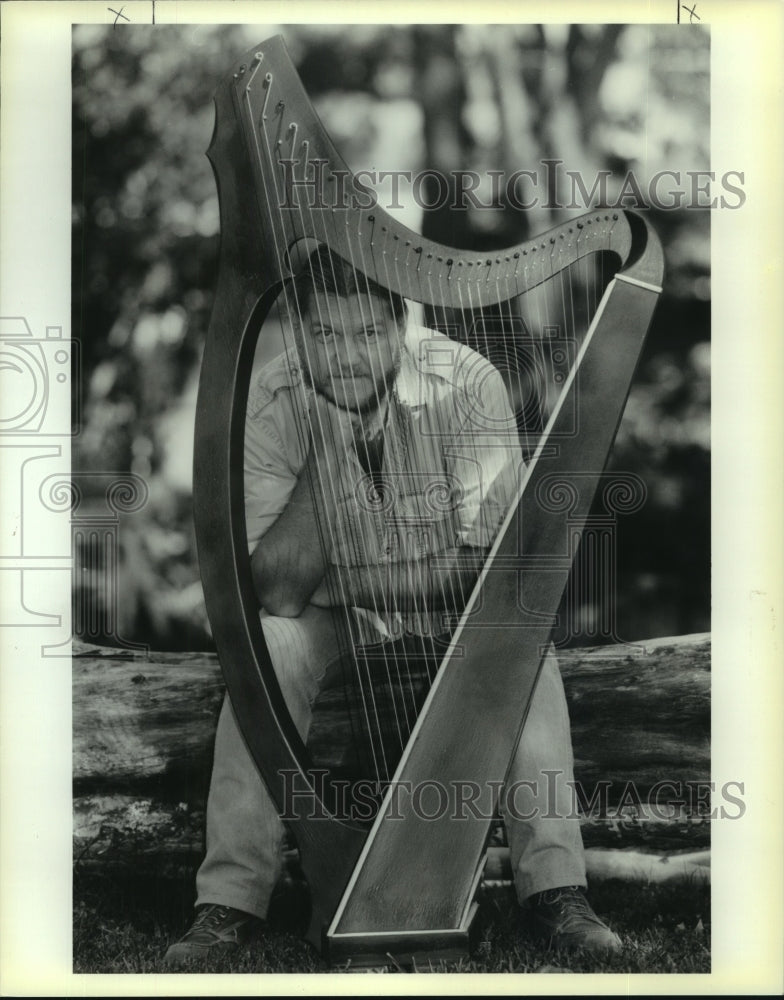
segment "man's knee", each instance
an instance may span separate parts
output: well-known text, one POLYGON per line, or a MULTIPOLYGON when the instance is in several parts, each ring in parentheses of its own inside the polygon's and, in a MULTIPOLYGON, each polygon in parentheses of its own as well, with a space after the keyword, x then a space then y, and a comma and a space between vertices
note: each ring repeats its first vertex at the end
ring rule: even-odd
POLYGON ((260 615, 266 646, 279 684, 292 716, 304 722, 309 713, 309 708, 323 685, 327 674, 345 651, 345 643, 341 641, 339 624, 332 611, 308 605, 300 616, 293 618, 271 615, 262 610, 260 615))

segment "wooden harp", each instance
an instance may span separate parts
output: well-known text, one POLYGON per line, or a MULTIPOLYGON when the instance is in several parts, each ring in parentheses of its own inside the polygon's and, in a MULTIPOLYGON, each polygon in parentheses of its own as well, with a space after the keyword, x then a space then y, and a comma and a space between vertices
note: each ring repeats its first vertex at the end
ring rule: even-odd
MULTIPOLYGON (((294 773, 302 794, 285 804, 313 901, 308 938, 337 962, 385 964, 391 954, 401 963, 421 955, 453 957, 466 951, 490 825, 488 818, 424 818, 405 801, 384 798, 370 829, 357 827, 331 814, 329 797, 290 718, 270 662, 251 577, 244 512, 243 444, 250 375, 258 331, 292 272, 294 251, 305 241, 327 244, 335 254, 357 265, 379 285, 423 306, 436 316, 510 315, 524 295, 552 293, 564 301, 560 315, 582 311, 586 331, 560 374, 560 392, 528 461, 517 495, 502 524, 393 777, 394 783, 413 785, 437 778, 445 788, 469 779, 489 788, 502 784, 519 737, 574 553, 618 426, 639 353, 661 289, 663 262, 659 241, 643 217, 627 211, 596 210, 520 245, 481 256, 424 240, 369 201, 367 191, 356 183, 319 121, 279 36, 273 37, 240 56, 216 91, 216 124, 209 152, 218 185, 221 216, 220 271, 201 372, 195 432, 194 515, 206 604, 226 684, 248 748, 274 800, 283 810, 286 783, 294 773), (612 274, 601 294, 585 308, 575 271, 612 274), (318 185, 306 211, 292 191, 292 177, 318 185), (344 194, 333 197, 338 179, 344 194)), ((513 348, 514 325, 502 327, 502 339, 513 348)), ((529 331, 545 342, 546 331, 529 331)))

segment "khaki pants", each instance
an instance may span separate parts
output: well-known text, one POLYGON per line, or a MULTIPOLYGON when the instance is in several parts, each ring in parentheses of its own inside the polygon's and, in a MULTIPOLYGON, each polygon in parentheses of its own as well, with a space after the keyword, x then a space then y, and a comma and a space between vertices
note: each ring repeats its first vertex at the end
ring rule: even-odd
MULTIPOLYGON (((586 885, 582 839, 572 797, 573 763, 568 713, 558 666, 552 650, 546 656, 524 730, 509 773, 508 788, 520 788, 504 815, 518 900, 559 885, 586 885)), ((217 729, 212 776, 207 805, 206 855, 197 875, 197 903, 220 903, 265 918, 271 894, 282 869, 283 824, 240 734, 227 695, 222 708, 217 729)), ((296 619, 262 615, 262 625, 271 658, 292 718, 304 740, 310 724, 312 706, 328 666, 337 656, 337 641, 332 612, 310 606, 296 619)), ((378 641, 365 621, 363 642, 378 641)))

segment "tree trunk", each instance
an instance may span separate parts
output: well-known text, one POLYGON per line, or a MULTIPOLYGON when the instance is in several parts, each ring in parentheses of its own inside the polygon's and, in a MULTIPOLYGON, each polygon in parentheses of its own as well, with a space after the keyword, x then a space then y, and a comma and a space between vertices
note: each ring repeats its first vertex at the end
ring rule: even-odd
MULTIPOLYGON (((651 878, 705 869, 705 849, 709 844, 709 823, 703 812, 709 775, 710 705, 710 640, 707 634, 646 641, 638 645, 562 651, 558 655, 571 713, 576 779, 587 814, 582 823, 590 870, 651 878), (691 852, 686 861, 660 866, 650 852, 691 852), (672 785, 655 796, 657 781, 672 785)), ((203 825, 214 729, 224 689, 216 655, 207 653, 139 653, 74 643, 73 670, 74 852, 77 865, 149 867, 159 872, 196 864, 203 849, 203 825)), ((496 849, 490 856, 486 876, 490 881, 509 880, 508 856, 496 849)), ((323 740, 331 739, 330 717, 326 710, 317 724, 323 740)))

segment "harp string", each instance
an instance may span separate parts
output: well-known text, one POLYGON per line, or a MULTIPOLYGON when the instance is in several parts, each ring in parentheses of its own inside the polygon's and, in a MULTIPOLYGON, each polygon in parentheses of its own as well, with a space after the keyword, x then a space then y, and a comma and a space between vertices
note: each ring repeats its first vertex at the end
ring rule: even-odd
MULTIPOLYGON (((434 628, 432 609, 437 606, 441 618, 460 609, 459 595, 455 593, 455 573, 450 573, 449 564, 443 565, 444 575, 440 577, 437 571, 439 555, 436 518, 437 510, 431 509, 439 494, 446 498, 450 493, 449 483, 435 478, 426 483, 423 490, 413 493, 416 503, 416 513, 415 522, 420 528, 425 558, 438 582, 438 594, 433 596, 429 609, 425 603, 422 609, 422 621, 430 626, 428 633, 420 632, 420 650, 429 683, 432 683, 434 673, 437 668, 436 632, 442 632, 443 628, 434 628), (423 509, 422 505, 428 508, 427 495, 432 497, 430 509, 423 509)), ((429 470, 422 454, 423 444, 421 436, 414 435, 412 444, 415 456, 414 466, 437 478, 443 473, 440 469, 429 470)), ((435 414, 440 419, 435 431, 442 438, 446 431, 441 420, 441 411, 435 409, 435 414)), ((428 270, 428 283, 432 298, 432 285, 430 272, 428 270)), ((421 258, 418 276, 421 280, 421 258)), ((444 545, 444 538, 439 541, 444 545)))
MULTIPOLYGON (((356 539, 345 539, 350 543, 355 540, 359 545, 354 562, 368 569, 370 564, 370 546, 367 535, 368 527, 364 521, 360 520, 354 523, 360 534, 356 539)), ((370 602, 376 615, 387 609, 382 590, 378 586, 371 588, 370 602), (384 607, 380 608, 377 594, 381 594, 384 607)), ((312 231, 320 236, 320 242, 328 246, 333 242, 326 230, 319 232, 319 225, 310 211, 312 231)), ((345 452, 350 455, 355 452, 359 461, 359 455, 356 446, 356 429, 352 429, 349 442, 341 441, 345 452)), ((380 714, 375 702, 375 688, 368 676, 368 686, 370 690, 370 697, 374 703, 374 715, 376 719, 376 728, 380 731, 380 714)), ((372 381, 375 389, 380 373, 380 358, 378 371, 371 353, 369 357, 372 381)), ((368 329, 368 324, 372 318, 365 315, 364 310, 360 308, 360 319, 363 331, 368 329)), ((348 317, 340 315, 336 317, 329 314, 326 321, 331 325, 336 319, 346 325, 348 317)), ((391 684, 391 671, 389 659, 384 650, 384 661, 388 680, 391 684)), ((347 372, 356 395, 356 382, 353 369, 350 365, 347 372)), ((399 739, 403 738, 403 728, 397 713, 395 719, 399 739)), ((337 398, 334 382, 335 374, 330 367, 329 377, 332 384, 333 397, 337 398)), ((357 678, 360 685, 364 688, 365 680, 357 663, 357 678)), ((334 262, 331 255, 328 259, 328 265, 332 272, 333 283, 335 279, 334 262)), ((337 299, 337 309, 341 311, 340 299, 337 299)), ((346 329, 350 340, 353 331, 346 329)), ((361 289, 357 284, 356 291, 359 296, 361 289)), ((355 644, 352 644, 352 654, 356 652, 355 644)), ((377 394, 376 403, 378 408, 379 400, 377 394)), ((329 304, 324 302, 329 312, 329 304)), ((360 434, 360 439, 364 438, 364 434, 360 434)), ((362 423, 361 413, 359 423, 362 423)), ((367 663, 364 668, 367 672, 367 663)))
MULTIPOLYGON (((399 477, 397 483, 390 480, 389 471, 390 464, 399 474, 401 471, 402 457, 399 452, 398 443, 398 434, 393 434, 388 437, 384 447, 384 458, 381 476, 383 490, 389 492, 394 497, 400 484, 399 477)), ((408 609, 407 615, 420 616, 420 620, 426 621, 428 608, 426 598, 428 582, 420 576, 411 589, 412 608, 408 609), (417 603, 417 596, 421 601, 421 610, 417 603)), ((372 269, 376 279, 380 276, 374 259, 371 268, 365 258, 362 243, 358 240, 361 260, 357 261, 353 254, 353 245, 349 244, 350 262, 355 271, 364 277, 368 296, 371 291, 368 279, 368 272, 372 269)), ((406 737, 410 732, 416 713, 416 704, 410 670, 406 669, 408 684, 408 692, 412 702, 413 713, 406 711, 406 737)), ((427 635, 420 629, 418 635, 422 656, 434 660, 434 648, 426 649, 427 635)), ((387 415, 392 422, 396 421, 398 412, 397 401, 393 390, 392 398, 388 404, 387 415)), ((415 435, 412 442, 410 432, 406 445, 416 444, 417 439, 415 435)), ((417 459, 414 463, 415 468, 422 468, 421 462, 417 459)), ((390 313, 394 312, 390 294, 390 313)), ((404 663, 408 669, 408 661, 404 657, 404 663)), ((397 253, 393 257, 397 265, 397 253)), ((389 276, 387 267, 385 277, 389 276)), ((422 521, 421 515, 417 520, 422 521)))
MULTIPOLYGON (((295 290, 292 303, 287 282, 283 282, 284 322, 297 322, 301 329, 304 325, 301 305, 295 290)), ((316 518, 322 552, 336 551, 335 531, 330 519, 316 518)), ((316 458, 318 487, 323 491, 328 489, 332 495, 328 498, 338 510, 338 500, 330 470, 323 468, 323 462, 316 458)), ((314 436, 311 413, 304 384, 300 381, 302 396, 300 401, 307 425, 308 440, 299 439, 303 454, 307 455, 314 436)), ((371 742, 370 747, 374 772, 378 777, 388 771, 388 765, 384 758, 384 749, 371 742)), ((338 648, 350 647, 350 624, 348 620, 342 629, 339 624, 339 615, 335 613, 334 618, 338 648)), ((371 699, 370 705, 365 699, 365 685, 360 684, 359 689, 362 699, 362 710, 369 733, 374 729, 369 719, 374 706, 372 686, 369 692, 371 699)), ((260 123, 265 138, 264 147, 270 171, 274 177, 274 162, 266 119, 262 116, 260 123)), ((348 617, 350 602, 342 578, 338 575, 337 580, 340 591, 340 605, 348 617)), ((284 274, 286 270, 284 259, 285 248, 281 248, 275 239, 275 250, 278 260, 278 273, 284 274)), ((311 370, 312 362, 307 337, 302 337, 305 367, 311 370)), ((332 434, 333 428, 325 428, 320 410, 318 414, 318 432, 323 436, 332 434)), ((256 129, 251 129, 256 155, 261 164, 262 154, 256 129)), ((316 493, 316 483, 310 482, 314 509, 319 510, 319 499, 316 493)), ((286 230, 279 197, 277 200, 277 211, 282 233, 286 230)), ((263 184, 268 213, 272 216, 269 191, 263 184)), ((249 91, 245 90, 245 96, 252 121, 252 112, 249 91)))
MULTIPOLYGON (((506 314, 504 318, 509 332, 509 336, 502 335, 505 366, 510 383, 516 377, 516 385, 510 385, 512 410, 515 416, 518 433, 521 439, 521 461, 518 467, 518 474, 521 482, 524 471, 524 464, 527 457, 532 451, 531 438, 531 430, 525 416, 526 409, 531 407, 533 400, 529 400, 528 386, 524 384, 524 369, 513 355, 514 365, 510 364, 509 351, 509 343, 515 344, 516 326, 523 326, 520 304, 516 297, 513 305, 514 294, 509 287, 510 277, 507 271, 505 278, 505 296, 506 314), (518 408, 522 408, 523 418, 517 419, 518 408), (520 323, 516 324, 515 317, 520 318, 520 323)), ((515 272, 515 279, 519 266, 519 252, 515 272)), ((533 364, 533 351, 529 364, 529 369, 533 364)), ((528 382, 533 386, 533 379, 529 376, 528 382)), ((534 391, 529 395, 534 396, 534 391)))
MULTIPOLYGON (((467 595, 461 592, 460 594, 456 595, 452 592, 452 603, 453 625, 457 617, 462 612, 466 599, 467 595)), ((441 320, 445 330, 451 325, 445 309, 442 306, 442 316, 441 320)), ((486 516, 485 511, 480 501, 479 508, 477 514, 480 520, 486 516)), ((468 439, 474 448, 476 448, 476 436, 467 435, 468 439)), ((481 537, 486 537, 487 526, 485 525, 484 530, 479 532, 481 537)), ((473 460, 481 465, 478 460, 478 456, 474 455, 473 460)), ((466 400, 469 405, 478 401, 466 400)), ((459 288, 461 299, 462 306, 462 288, 459 288)), ((442 427, 442 433, 446 433, 447 429, 442 427)), ((458 483, 458 490, 462 484, 458 483)), ((443 289, 440 289, 443 296, 443 289)), ((444 301, 442 296, 440 301, 444 301)))
MULTIPOLYGON (((430 621, 433 604, 431 590, 432 580, 425 579, 428 574, 429 547, 427 534, 429 527, 420 507, 422 492, 415 489, 413 485, 405 497, 409 504, 416 503, 413 523, 407 523, 409 515, 407 506, 402 517, 393 513, 394 531, 404 538, 407 532, 415 532, 424 543, 420 548, 420 562, 416 563, 418 578, 412 587, 412 606, 408 621, 419 628, 411 633, 409 644, 414 665, 413 671, 409 661, 408 669, 411 710, 407 715, 409 732, 413 727, 421 700, 423 683, 428 688, 436 668, 435 638, 430 621), (422 672, 428 680, 423 682, 422 672)), ((420 453, 421 438, 410 415, 391 437, 392 451, 389 467, 398 472, 398 487, 404 489, 404 476, 418 474, 430 472, 420 453), (400 446, 403 434, 406 442, 400 446)), ((392 414, 397 422, 401 421, 401 412, 397 404, 392 414)), ((388 274, 386 240, 384 241, 385 278, 388 274)), ((392 257, 397 272, 399 264, 399 256, 396 251, 392 257)), ((393 495, 397 493, 396 484, 391 483, 393 495)), ((405 501, 402 494, 399 498, 402 505, 405 501)))
MULTIPOLYGON (((496 276, 498 315, 489 317, 474 301, 473 290, 477 280, 455 275, 460 317, 471 317, 473 342, 491 363, 500 360, 511 410, 524 413, 519 425, 520 463, 533 452, 535 442, 525 415, 534 394, 542 393, 541 407, 551 412, 556 368, 552 338, 548 344, 545 330, 568 339, 577 329, 575 282, 583 286, 585 314, 590 317, 597 308, 596 283, 588 279, 599 271, 601 287, 604 283, 604 254, 593 264, 593 253, 577 254, 578 267, 556 267, 556 247, 548 254, 536 254, 533 265, 518 254, 515 269, 504 272, 502 291, 496 276), (518 318, 529 338, 528 353, 521 364, 514 339, 518 318), (521 287, 534 286, 527 295, 518 293, 521 287)), ((354 531, 338 533, 328 517, 316 519, 324 555, 349 550, 352 564, 362 566, 369 575, 376 574, 369 610, 386 622, 410 620, 421 624, 415 636, 429 682, 439 661, 435 630, 424 626, 432 620, 432 596, 446 618, 457 619, 468 596, 455 586, 456 574, 429 576, 428 566, 435 568, 439 553, 431 551, 427 534, 431 519, 423 491, 412 491, 415 524, 422 526, 427 558, 416 563, 417 576, 411 578, 410 606, 403 612, 391 602, 384 584, 384 569, 374 557, 375 548, 368 534, 373 519, 355 518, 354 531), (433 578, 438 580, 438 594, 430 594, 433 578)), ((409 244, 403 257, 401 242, 374 232, 370 260, 366 260, 363 239, 344 240, 358 288, 373 302, 369 274, 388 292, 388 305, 393 315, 390 264, 396 279, 395 287, 403 287, 399 270, 414 268, 420 300, 439 303, 434 309, 438 325, 448 334, 456 308, 445 304, 452 301, 443 267, 438 270, 437 289, 433 289, 432 270, 409 244)), ((345 623, 338 637, 350 655, 377 780, 382 780, 392 772, 382 738, 373 736, 384 728, 383 712, 374 695, 378 680, 365 657, 359 656, 349 614, 351 594, 340 571, 332 574, 332 601, 345 611, 345 623)), ((382 393, 383 359, 378 341, 368 349, 377 430, 379 415, 383 413, 382 435, 385 439, 379 479, 382 496, 373 498, 381 502, 401 485, 390 478, 401 473, 404 456, 399 455, 399 419, 393 386, 382 393)), ((382 643, 376 651, 391 699, 394 727, 399 745, 405 744, 417 713, 416 677, 407 658, 400 655, 398 643, 382 643)), ((360 411, 355 434, 341 420, 324 427, 321 410, 315 410, 320 425, 315 429, 305 386, 301 385, 304 428, 297 428, 305 455, 316 432, 329 439, 336 455, 357 457, 374 423, 360 411)), ((302 235, 310 234, 328 247, 340 245, 336 239, 340 222, 334 213, 316 212, 307 198, 307 223, 300 198, 295 199, 302 235)), ((337 511, 340 502, 338 472, 317 462, 318 489, 337 511)), ((302 328, 305 309, 295 285, 284 281, 282 293, 286 316, 302 328)), ((259 162, 266 155, 270 176, 276 176, 272 134, 264 115, 259 122, 265 141, 261 149, 256 128, 251 129, 259 162)), ((334 399, 338 399, 337 382, 347 376, 355 391, 357 382, 350 364, 342 374, 333 364, 331 352, 326 352, 329 385, 334 399)), ((319 322, 332 326, 343 320, 340 299, 336 299, 337 316, 318 295, 315 299, 319 322)), ((409 468, 420 469, 428 466, 420 437, 409 434, 409 468)), ((491 540, 498 525, 489 523, 490 511, 480 504, 477 516, 483 523, 479 535, 491 540)), ((305 369, 314 370, 308 335, 300 338, 299 352, 305 369)), ((276 210, 282 233, 290 228, 279 202, 273 210, 268 189, 262 184, 269 214, 276 210)), ((475 436, 461 442, 464 451, 473 448, 473 456, 481 468, 482 437, 475 436)), ((275 242, 279 274, 286 273, 285 247, 275 242)), ((366 331, 374 316, 365 313, 365 302, 359 297, 361 325, 366 331)), ((315 277, 311 256, 304 262, 312 282, 315 277)), ((362 226, 362 215, 356 212, 357 226, 362 226)), ((334 258, 328 257, 329 265, 334 274, 334 258)), ((433 527, 432 545, 439 540, 433 527)), ((371 474, 370 461, 361 463, 371 474)), ((284 319, 284 338, 290 332, 284 319)), ((250 121, 254 118, 247 96, 250 121)))
MULTIPOLYGON (((435 647, 435 637, 431 636, 428 644, 425 636, 420 629, 419 640, 419 651, 421 659, 420 670, 424 669, 428 682, 431 682, 436 668, 435 663, 437 658, 435 647)), ((417 435, 413 434, 410 427, 407 442, 407 447, 415 449, 415 460, 413 464, 415 469, 419 469, 422 463, 416 450, 419 439, 417 435)), ((393 259, 396 279, 400 282, 400 258, 397 252, 398 245, 393 241, 394 250, 393 259)), ((385 266, 385 277, 389 277, 387 259, 388 253, 386 247, 389 240, 385 239, 382 254, 385 266)), ((405 532, 407 526, 403 523, 397 530, 405 532)), ((422 521, 421 511, 417 510, 417 520, 422 521)), ((416 702, 414 702, 414 717, 416 714, 416 702)), ((419 494, 413 493, 413 497, 419 498, 419 494)), ((415 716, 411 723, 412 727, 415 720, 415 716)), ((427 620, 426 616, 422 616, 423 620, 427 620)))
MULTIPOLYGON (((374 684, 366 683, 362 675, 364 664, 352 654, 349 659, 357 673, 357 686, 361 696, 366 724, 365 729, 371 736, 378 727, 379 712, 374 684), (371 722, 371 718, 377 721, 375 725, 371 722)), ((365 527, 360 521, 353 526, 359 530, 357 534, 344 526, 339 532, 338 542, 345 556, 346 549, 350 551, 350 558, 353 565, 367 565, 368 538, 364 535, 365 527)), ((343 609, 339 614, 350 615, 349 607, 353 602, 343 583, 344 577, 338 571, 330 582, 330 601, 343 609)), ((333 455, 350 455, 354 445, 354 434, 342 421, 338 423, 340 442, 334 440, 335 424, 330 424, 329 431, 333 438, 330 447, 333 455)), ((327 305, 327 314, 322 313, 326 303, 317 298, 313 298, 320 324, 329 328, 339 325, 342 317, 332 315, 327 305)), ((379 742, 378 753, 373 753, 377 775, 388 768, 383 742, 379 742)), ((333 398, 337 398, 335 379, 331 356, 328 351, 325 356, 329 366, 328 372, 333 398)), ((330 478, 330 487, 334 490, 336 481, 333 477, 339 470, 328 467, 319 473, 330 478)), ((344 647, 353 654, 354 648, 349 627, 346 631, 347 642, 344 647)), ((303 331, 302 341, 307 345, 309 336, 308 331, 303 331)), ((376 614, 379 610, 374 592, 372 600, 376 614)), ((325 551, 324 556, 328 567, 330 563, 330 552, 325 551)), ((348 372, 351 382, 355 385, 353 372, 349 367, 348 372)), ((331 551, 337 556, 336 548, 331 551)), ((307 265, 312 270, 310 260, 307 265)))
MULTIPOLYGON (((388 700, 393 711, 398 743, 402 747, 410 734, 411 722, 403 701, 394 695, 397 688, 404 690, 406 678, 412 694, 411 680, 406 661, 400 654, 394 643, 379 643, 387 686, 391 696, 388 700), (390 664, 394 664, 394 676, 390 664)), ((375 337, 367 347, 375 396, 374 412, 383 418, 380 430, 377 423, 375 433, 384 441, 394 410, 393 386, 387 386, 382 399, 379 388, 385 375, 383 358, 381 352, 381 338, 375 337)), ((372 479, 371 460, 366 443, 369 437, 368 429, 364 425, 364 417, 361 411, 359 417, 360 435, 355 444, 358 459, 362 462, 359 452, 364 449, 367 463, 365 470, 371 478, 368 483, 368 498, 371 502, 376 498, 383 509, 384 499, 393 484, 385 480, 384 466, 389 464, 389 442, 384 442, 380 468, 376 481, 372 479)), ((368 276, 369 268, 358 240, 362 260, 356 261, 353 251, 353 242, 349 241, 349 263, 356 280, 361 323, 364 331, 377 321, 372 314, 366 316, 362 299, 358 294, 364 291, 369 304, 373 298, 368 276), (364 278, 364 290, 360 285, 364 278)), ((389 622, 394 616, 395 610, 387 596, 381 565, 366 552, 363 564, 365 572, 376 577, 376 585, 371 592, 375 613, 380 614, 376 592, 380 595, 385 622, 389 622)), ((366 678, 371 685, 377 680, 369 669, 366 678)), ((389 314, 394 317, 394 306, 389 292, 389 314)), ((363 531, 370 530, 363 518, 358 521, 363 531)), ((328 259, 334 276, 334 257, 330 254, 328 259)), ((379 718, 379 732, 384 729, 384 718, 379 718)), ((328 246, 332 243, 324 231, 324 241, 328 246)), ((399 337, 404 331, 397 331, 399 337)))
MULTIPOLYGON (((362 700, 366 733, 372 745, 377 733, 378 753, 373 753, 377 781, 390 772, 383 735, 382 710, 377 702, 376 689, 367 661, 356 655, 357 649, 349 628, 347 650, 350 662, 354 664, 358 689, 362 700), (377 766, 379 757, 383 771, 377 766)), ((354 519, 353 528, 358 528, 358 535, 343 521, 345 528, 339 540, 345 546, 352 549, 352 566, 360 566, 372 574, 371 548, 367 535, 368 527, 364 518, 354 519)), ((343 340, 350 341, 354 335, 349 326, 349 317, 343 313, 340 297, 333 297, 337 315, 333 315, 331 301, 315 295, 312 300, 315 304, 321 325, 333 330, 343 328, 343 340)), ((356 377, 353 370, 353 346, 343 362, 347 370, 336 372, 334 367, 341 364, 336 352, 324 351, 333 400, 340 399, 335 379, 350 379, 356 400, 356 377)), ((333 440, 331 444, 334 454, 348 455, 357 454, 356 429, 347 428, 343 421, 338 421, 341 437, 339 444, 333 440)), ((382 373, 380 355, 377 368, 370 350, 368 356, 377 412, 383 403, 378 390, 382 373)), ((330 581, 330 599, 345 609, 344 614, 350 614, 341 576, 339 571, 332 576, 337 578, 337 587, 330 581)), ((376 614, 383 610, 388 618, 389 609, 383 589, 378 578, 375 587, 371 586, 371 603, 376 614), (379 610, 377 594, 381 596, 383 608, 379 610)), ((328 247, 332 242, 325 228, 319 233, 319 225, 308 202, 311 228, 328 247)), ((360 320, 364 336, 373 320, 372 315, 366 315, 361 298, 356 298, 360 305, 360 320)), ((399 742, 405 739, 396 706, 392 703, 399 742)), ((386 649, 383 650, 383 659, 387 680, 391 685, 391 671, 386 649)), ((307 262, 313 289, 317 287, 313 266, 313 258, 309 256, 307 262)), ((360 440, 365 440, 364 418, 360 412, 358 421, 361 429, 360 440)), ((330 254, 328 261, 334 285, 335 279, 334 262, 330 254)), ((307 348, 309 339, 308 331, 303 330, 300 340, 307 348)), ((325 472, 330 477, 338 471, 327 468, 325 472)), ((300 217, 303 222, 301 201, 297 200, 300 217)), ((358 296, 362 290, 357 282, 356 291, 358 296)), ((319 261, 318 265, 323 271, 323 262, 319 261)), ((325 552, 325 558, 329 563, 329 554, 325 552)), ((334 434, 334 423, 329 428, 334 434)), ((358 274, 355 266, 352 273, 358 274)), ((344 343, 344 352, 349 350, 344 343)))
MULTIPOLYGON (((378 708, 375 703, 374 677, 368 672, 367 678, 358 675, 359 686, 365 703, 372 702, 373 715, 378 724, 376 729, 381 730, 383 720, 380 718, 378 708), (367 681, 367 698, 364 693, 367 681)), ((391 609, 384 598, 384 590, 381 584, 379 567, 364 552, 362 558, 358 560, 368 573, 376 573, 377 578, 375 591, 381 594, 384 607, 385 616, 389 621, 391 609)), ((372 351, 368 354, 371 365, 371 375, 374 385, 373 390, 376 394, 376 410, 380 411, 382 402, 378 394, 378 387, 381 383, 381 361, 380 354, 378 359, 379 365, 378 370, 373 363, 372 351)), ((332 242, 324 226, 324 232, 319 232, 319 223, 310 210, 310 204, 308 203, 311 225, 311 231, 319 236, 328 247, 332 242)), ((397 708, 393 700, 393 709, 398 730, 398 744, 402 746, 410 729, 410 722, 407 726, 405 734, 403 733, 397 708)), ((392 682, 387 645, 382 645, 382 658, 385 664, 388 684, 392 687, 392 682)), ((327 354, 327 360, 330 364, 329 377, 333 391, 333 397, 337 396, 335 389, 335 381, 336 373, 331 367, 331 357, 327 354)), ((351 263, 355 273, 366 275, 367 269, 365 265, 359 264, 353 259, 351 263)), ((345 434, 340 443, 344 451, 351 451, 352 442, 347 441, 345 434)), ((344 541, 357 541, 367 549, 367 538, 360 535, 359 539, 349 539, 344 541)), ((362 323, 366 326, 372 318, 364 315, 364 309, 360 309, 362 323)), ((366 435, 363 428, 364 418, 360 412, 359 421, 362 430, 360 440, 365 439, 366 435)), ((399 667, 399 659, 395 648, 393 645, 393 657, 398 667, 398 675, 400 674, 399 667)), ((353 372, 350 367, 347 373, 354 386, 355 384, 353 372)), ((326 322, 331 325, 336 318, 331 315, 327 315, 326 322)), ((297 201, 297 207, 303 222, 301 202, 297 201)), ((370 724, 369 719, 366 719, 371 737, 373 728, 370 724)), ((345 595, 341 595, 340 604, 346 605, 345 595)), ((388 762, 383 759, 384 770, 388 772, 388 762)), ((380 745, 381 755, 385 757, 382 740, 380 745)), ((310 258, 306 264, 311 270, 312 278, 312 264, 310 258)), ((366 282, 365 290, 369 295, 370 289, 366 282)), ((360 531, 364 531, 364 527, 360 521, 360 531)), ((319 303, 319 308, 323 308, 326 303, 319 303)), ((340 424, 341 434, 345 425, 340 424)), ((320 316, 320 321, 324 323, 324 317, 320 316)), ((330 475, 331 470, 327 469, 326 473, 330 475)), ((339 299, 336 306, 340 309, 339 299)), ((331 257, 329 266, 333 266, 331 257)), ((338 315, 338 319, 346 319, 338 315)), ((307 337, 304 343, 307 347, 307 337)), ((375 611, 379 610, 376 604, 375 611)), ((362 288, 357 288, 358 293, 362 288)), ((340 372, 337 377, 342 377, 340 372)), ((375 603, 375 596, 372 601, 375 603)))
MULTIPOLYGON (((461 612, 465 603, 465 595, 460 591, 455 594, 455 584, 451 575, 449 578, 449 596, 445 594, 442 587, 441 599, 443 608, 450 616, 450 622, 461 612)), ((448 335, 448 321, 446 309, 442 304, 441 309, 441 322, 443 331, 448 335)), ((444 303, 443 273, 439 277, 439 290, 438 301, 444 303)), ((449 441, 449 428, 441 424, 437 431, 449 441)), ((434 298, 430 272, 428 272, 428 282, 431 298, 434 298)), ((444 485, 444 495, 450 495, 450 485, 447 481, 444 485)), ((461 484, 457 482, 456 487, 460 489, 461 484)), ((450 497, 456 503, 456 498, 450 497)), ((456 543, 456 538, 452 543, 456 543)))
MULTIPOLYGON (((436 519, 437 509, 432 509, 440 494, 446 503, 455 500, 448 481, 430 480, 423 492, 415 494, 417 503, 417 520, 422 527, 427 557, 431 560, 432 570, 438 581, 439 590, 437 606, 441 609, 442 625, 438 632, 444 632, 443 619, 448 616, 452 617, 461 611, 464 601, 461 594, 454 591, 459 584, 460 575, 459 552, 451 532, 454 522, 450 517, 449 540, 455 553, 443 567, 444 575, 438 575, 439 557, 436 519), (427 505, 428 490, 432 499, 430 510, 422 510, 421 503, 427 505), (450 565, 455 566, 455 572, 450 572, 450 565), (437 550, 431 552, 431 544, 437 550)), ((433 681, 433 674, 437 668, 436 639, 435 629, 431 628, 429 635, 421 638, 423 659, 428 666, 427 673, 429 682, 433 681), (429 648, 424 648, 429 639, 429 648)), ((443 302, 442 274, 439 277, 439 296, 433 294, 431 269, 427 264, 427 282, 431 300, 443 302)), ((444 425, 443 410, 435 410, 439 421, 436 432, 441 439, 448 440, 449 428, 444 425)), ((414 437, 414 447, 417 452, 416 468, 425 467, 420 453, 423 446, 422 437, 414 437)), ((422 255, 419 256, 417 275, 421 289, 422 255)), ((433 623, 426 606, 423 610, 423 620, 433 623)), ((443 471, 433 469, 432 474, 437 477, 443 471)), ((449 505, 445 513, 448 518, 452 512, 449 505)), ((442 314, 446 317, 446 308, 442 306, 442 314)), ((446 541, 442 536, 440 542, 443 547, 446 541)), ((445 460, 450 457, 445 452, 445 460)))

